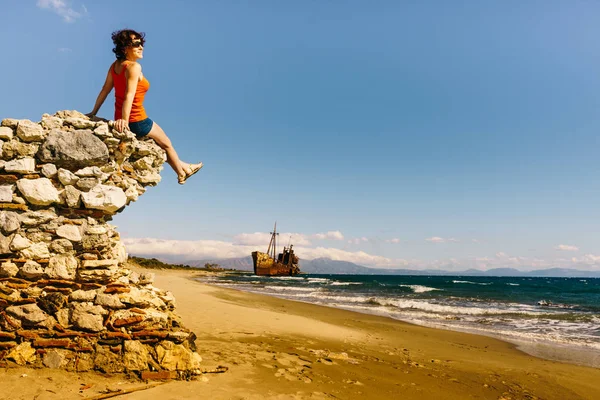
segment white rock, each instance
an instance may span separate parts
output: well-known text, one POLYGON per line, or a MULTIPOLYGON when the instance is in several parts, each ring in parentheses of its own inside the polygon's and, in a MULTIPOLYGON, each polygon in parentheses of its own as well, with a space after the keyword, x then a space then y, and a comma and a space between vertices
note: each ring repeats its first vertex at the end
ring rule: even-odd
POLYGON ((19 271, 19 269, 16 264, 15 264, 10 261, 6 261, 0 265, 0 277, 4 278, 5 277, 14 277, 19 271))
POLYGON ((19 204, 27 204, 27 201, 21 197, 15 194, 13 194, 13 202, 19 204))
POLYGON ((66 185, 63 194, 63 196, 68 207, 73 208, 79 208, 81 196, 81 191, 80 191, 73 186, 71 185, 66 185))
POLYGON ((155 278, 155 274, 154 273, 146 272, 141 272, 139 276, 139 283, 142 284, 151 284, 153 283, 155 278))
POLYGON ((120 188, 113 186, 104 185, 100 184, 91 189, 89 192, 81 194, 84 203, 87 208, 97 209, 110 212, 115 212, 126 204, 127 198, 123 190, 120 188))
POLYGON ((154 158, 151 156, 146 156, 139 159, 133 163, 133 167, 137 169, 144 170, 148 170, 152 169, 153 161, 154 163, 154 158))
POLYGON ((105 308, 116 309, 122 309, 126 307, 119 299, 116 295, 105 294, 103 293, 98 293, 94 301, 95 304, 102 306, 105 308))
POLYGON ((16 134, 23 142, 41 141, 45 137, 45 133, 41 125, 28 120, 22 120, 18 122, 16 134))
POLYGON ((135 186, 130 186, 126 189, 125 194, 126 195, 128 200, 133 201, 137 201, 139 197, 139 194, 135 186))
POLYGON ((35 171, 35 159, 30 157, 24 157, 26 158, 17 159, 6 162, 5 167, 4 166, 6 172, 9 172, 25 174, 34 173, 35 171))
POLYGON ((99 292, 96 290, 76 290, 69 295, 69 300, 71 301, 88 302, 92 302, 94 301, 96 296, 99 292))
POLYGON ((119 295, 121 301, 126 304, 130 304, 130 305, 144 308, 147 307, 153 307, 157 309, 163 309, 165 306, 165 304, 155 293, 146 291, 147 290, 141 290, 136 287, 132 287, 128 293, 123 293, 119 295))
POLYGON ((100 306, 96 306, 90 303, 76 303, 70 303, 71 313, 71 323, 77 328, 97 332, 104 330, 103 321, 103 315, 105 315, 109 312, 105 310, 100 306))
POLYGON ((88 269, 90 270, 82 269, 78 269, 78 279, 84 282, 107 283, 115 281, 127 273, 124 268, 113 267, 103 269, 88 269))
POLYGON ((90 166, 92 167, 86 167, 79 170, 75 172, 75 175, 81 177, 99 177, 103 175, 102 171, 99 167, 95 166, 90 166))
POLYGON ((48 266, 45 271, 49 278, 54 279, 58 279, 71 280, 75 279, 76 274, 78 265, 78 260, 74 256, 66 254, 61 254, 50 258, 48 266))
POLYGON ((120 240, 114 244, 111 252, 111 256, 117 260, 118 262, 122 264, 126 262, 128 257, 127 252, 127 250, 125 250, 125 246, 120 240))
POLYGON ((36 260, 41 259, 49 258, 50 256, 49 250, 47 244, 43 242, 38 242, 23 250, 19 252, 23 258, 36 260))
POLYGON ((126 369, 133 371, 143 371, 148 369, 148 358, 150 357, 147 349, 145 345, 136 340, 125 340, 124 343, 124 350, 123 361, 126 369))
POLYGON ((141 183, 146 184, 156 184, 160 182, 161 181, 161 177, 159 173, 145 170, 138 170, 137 173, 136 179, 141 183))
POLYGON ((0 139, 5 140, 9 140, 13 138, 13 131, 12 129, 8 127, 3 126, 1 127, 0 128, 0 139))
POLYGON ((92 226, 88 226, 86 230, 86 234, 90 234, 99 235, 107 233, 107 228, 101 225, 94 225, 92 226))
POLYGON ((58 191, 49 179, 45 178, 39 178, 37 179, 21 179, 17 182, 17 186, 22 195, 24 196, 27 201, 35 205, 48 205, 60 201, 58 191))
POLYGON ((81 118, 71 117, 69 117, 65 119, 66 123, 78 129, 90 129, 95 127, 96 123, 92 121, 81 118))
POLYGON ((42 116, 42 120, 41 123, 43 127, 49 130, 54 129, 58 129, 62 127, 63 125, 63 119, 46 114, 42 116))
POLYGON ((0 125, 12 128, 16 128, 19 122, 19 120, 17 119, 10 118, 6 118, 1 121, 0 125))
POLYGON ((102 138, 108 137, 112 137, 112 135, 109 131, 109 128, 107 124, 102 124, 100 125, 94 129, 94 134, 99 137, 102 138))
POLYGON ((75 225, 66 224, 59 226, 55 233, 59 236, 67 239, 74 242, 80 242, 82 239, 80 228, 75 225))
POLYGON ((0 188, 0 202, 4 202, 9 203, 13 201, 13 199, 14 185, 1 185, 0 188))
POLYGON ((42 322, 48 318, 48 316, 45 312, 41 310, 37 304, 33 303, 34 304, 29 304, 17 306, 11 306, 6 308, 6 312, 22 320, 30 323, 35 324, 42 322))
POLYGON ((33 242, 17 233, 13 238, 13 239, 10 245, 10 250, 15 251, 23 250, 30 247, 33 243, 33 242))
POLYGON ((19 216, 16 212, 10 211, 0 211, 0 230, 4 233, 10 234, 20 228, 21 222, 19 216))
POLYGON ((51 208, 46 210, 34 211, 29 211, 19 215, 19 218, 22 224, 28 226, 34 226, 46 223, 56 218, 57 216, 51 208))
POLYGON ((12 241, 14 235, 9 235, 7 236, 3 234, 0 234, 0 254, 11 254, 12 252, 10 249, 10 244, 12 241))
POLYGON ((42 173, 45 177, 50 178, 52 178, 57 175, 57 167, 53 164, 46 164, 42 166, 42 173))
POLYGON ((98 268, 108 268, 115 267, 115 269, 118 265, 118 260, 112 259, 107 259, 103 260, 83 260, 82 263, 82 268, 86 269, 87 268, 93 269, 98 268))
POLYGON ((38 263, 32 260, 29 260, 20 268, 19 275, 20 276, 26 279, 36 279, 44 277, 44 268, 38 263))
POLYGON ((58 176, 59 180, 62 184, 66 186, 69 185, 74 185, 79 179, 79 177, 78 177, 70 171, 66 169, 62 168, 61 167, 58 171, 58 176))

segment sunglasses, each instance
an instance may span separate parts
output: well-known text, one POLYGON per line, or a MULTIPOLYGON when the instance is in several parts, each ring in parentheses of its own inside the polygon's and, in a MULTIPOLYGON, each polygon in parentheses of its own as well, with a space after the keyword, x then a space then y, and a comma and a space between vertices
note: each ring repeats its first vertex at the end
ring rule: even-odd
POLYGON ((131 42, 130 46, 135 48, 139 47, 143 47, 144 45, 144 41, 139 40, 137 41, 131 42))

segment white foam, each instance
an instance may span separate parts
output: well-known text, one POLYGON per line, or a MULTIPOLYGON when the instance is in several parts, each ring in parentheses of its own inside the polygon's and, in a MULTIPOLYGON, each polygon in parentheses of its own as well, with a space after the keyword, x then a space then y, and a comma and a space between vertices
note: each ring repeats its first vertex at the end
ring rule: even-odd
POLYGON ((514 283, 506 283, 506 285, 513 286, 520 286, 520 284, 514 283))
MULTIPOLYGON (((270 279, 277 280, 302 280, 306 279, 304 277, 290 276, 278 276, 274 277, 270 277, 270 279)), ((252 275, 255 276, 257 275, 252 275)))
POLYGON ((423 293, 433 291, 443 290, 442 289, 434 288, 421 285, 405 285, 401 284, 400 287, 407 287, 413 290, 413 292, 418 293, 423 293))
POLYGON ((451 281, 454 283, 467 284, 484 285, 489 285, 493 284, 491 282, 487 283, 474 282, 468 281, 456 280, 451 281))
POLYGON ((345 282, 333 281, 335 282, 331 282, 330 285, 335 286, 340 286, 357 285, 362 285, 362 283, 358 282, 345 282))
POLYGON ((286 291, 307 292, 317 292, 321 290, 320 288, 299 287, 289 286, 272 286, 268 285, 263 288, 270 290, 285 292, 286 291))

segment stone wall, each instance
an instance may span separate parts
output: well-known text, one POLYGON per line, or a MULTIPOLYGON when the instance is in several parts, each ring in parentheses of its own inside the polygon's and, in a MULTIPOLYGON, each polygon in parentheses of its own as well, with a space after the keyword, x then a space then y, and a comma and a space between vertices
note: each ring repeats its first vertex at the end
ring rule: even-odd
POLYGON ((153 273, 134 273, 124 267, 128 256, 115 228, 106 222, 146 191, 145 187, 157 185, 165 158, 164 152, 152 141, 138 141, 131 132, 120 133, 113 129, 111 121, 91 120, 77 111, 61 111, 52 116, 45 113, 39 123, 26 120, 3 119, 0 130, 0 366, 27 365, 82 371, 97 370, 108 373, 132 372, 149 377, 155 371, 162 377, 185 377, 198 372, 200 357, 195 351, 195 335, 183 327, 181 320, 174 311, 175 301, 171 293, 153 287, 153 273))

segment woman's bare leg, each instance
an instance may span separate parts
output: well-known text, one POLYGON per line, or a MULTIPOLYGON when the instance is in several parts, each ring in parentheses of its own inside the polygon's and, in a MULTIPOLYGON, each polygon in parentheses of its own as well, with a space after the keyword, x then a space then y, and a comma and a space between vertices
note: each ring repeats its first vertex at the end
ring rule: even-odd
POLYGON ((179 158, 170 140, 167 136, 162 128, 154 121, 152 128, 150 132, 147 136, 155 141, 160 147, 166 151, 167 157, 167 161, 172 168, 178 176, 183 176, 186 174, 185 170, 188 166, 188 163, 182 162, 179 158))

